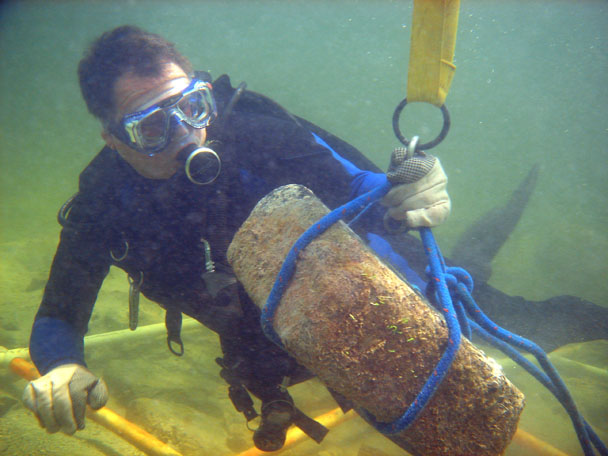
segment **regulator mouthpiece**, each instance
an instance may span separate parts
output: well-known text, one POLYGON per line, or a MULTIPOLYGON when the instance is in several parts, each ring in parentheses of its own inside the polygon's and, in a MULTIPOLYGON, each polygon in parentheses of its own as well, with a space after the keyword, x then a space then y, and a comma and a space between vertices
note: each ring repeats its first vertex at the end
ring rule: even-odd
POLYGON ((199 147, 190 152, 185 162, 185 172, 188 179, 193 183, 197 185, 207 185, 213 183, 219 175, 221 170, 221 160, 217 153, 208 147, 199 147))

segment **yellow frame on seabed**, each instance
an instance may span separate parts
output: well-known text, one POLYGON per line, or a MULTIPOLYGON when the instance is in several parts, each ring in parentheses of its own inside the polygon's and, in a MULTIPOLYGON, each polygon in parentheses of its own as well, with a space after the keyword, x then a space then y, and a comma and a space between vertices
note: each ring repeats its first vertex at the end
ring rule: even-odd
MULTIPOLYGON (((96 411, 88 408, 87 417, 98 424, 113 432, 146 454, 152 456, 181 456, 180 453, 138 426, 106 407, 96 411)), ((164 333, 166 329, 164 324, 160 323, 140 327, 135 332, 127 329, 89 336, 85 337, 85 344, 88 348, 107 343, 142 337, 148 337, 164 333)), ((32 380, 39 376, 38 372, 33 364, 29 361, 29 348, 17 348, 0 353, 0 369, 7 368, 27 380, 32 380)), ((540 456, 568 456, 567 454, 519 428, 514 437, 513 441, 540 456)), ((357 416, 352 410, 344 414, 338 407, 315 418, 319 422, 329 429, 333 428, 357 416)), ((292 427, 288 432, 284 448, 271 454, 279 454, 308 438, 298 427, 292 427)), ((256 448, 251 448, 234 456, 260 456, 267 453, 261 451, 256 448)), ((183 328, 200 327, 200 323, 194 319, 186 318, 183 323, 183 328)))

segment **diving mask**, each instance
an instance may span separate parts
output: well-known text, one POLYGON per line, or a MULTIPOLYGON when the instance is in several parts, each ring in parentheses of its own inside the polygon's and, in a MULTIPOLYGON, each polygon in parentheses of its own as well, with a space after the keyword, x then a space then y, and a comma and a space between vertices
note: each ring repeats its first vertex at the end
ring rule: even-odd
POLYGON ((130 147, 148 156, 153 156, 165 148, 170 143, 174 128, 182 122, 196 129, 206 128, 217 116, 217 110, 210 83, 207 74, 197 72, 188 86, 182 91, 170 96, 139 111, 125 115, 120 122, 110 126, 109 131, 130 147))

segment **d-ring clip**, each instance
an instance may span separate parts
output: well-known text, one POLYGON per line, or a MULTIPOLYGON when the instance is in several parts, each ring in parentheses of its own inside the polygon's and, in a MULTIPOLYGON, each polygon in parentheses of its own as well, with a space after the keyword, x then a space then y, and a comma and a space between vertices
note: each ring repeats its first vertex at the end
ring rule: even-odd
POLYGON ((185 163, 185 172, 188 179, 193 183, 197 185, 208 185, 215 181, 219 175, 221 170, 221 160, 217 153, 208 147, 199 147, 190 153, 185 163))
POLYGON ((127 241, 124 241, 125 248, 123 254, 119 257, 114 254, 112 250, 110 250, 110 255, 112 259, 116 262, 120 262, 124 260, 127 257, 129 249, 129 245, 127 241))
POLYGON ((139 283, 129 275, 127 277, 130 286, 129 289, 129 329, 133 331, 137 328, 138 324, 139 312, 139 300, 140 290, 144 279, 144 275, 142 271, 140 271, 139 283))
MULTIPOLYGON (((440 107, 443 117, 443 126, 438 136, 430 142, 420 144, 416 147, 420 150, 425 150, 436 146, 446 137, 450 127, 450 115, 445 104, 440 107)), ((399 122, 400 115, 407 104, 407 98, 404 98, 395 109, 392 120, 394 133, 399 141, 407 147, 409 145, 410 141, 405 138, 400 131, 399 122)))
POLYGON ((405 160, 408 160, 415 156, 419 147, 418 146, 419 140, 419 136, 414 136, 409 142, 409 143, 406 148, 406 156, 405 160))

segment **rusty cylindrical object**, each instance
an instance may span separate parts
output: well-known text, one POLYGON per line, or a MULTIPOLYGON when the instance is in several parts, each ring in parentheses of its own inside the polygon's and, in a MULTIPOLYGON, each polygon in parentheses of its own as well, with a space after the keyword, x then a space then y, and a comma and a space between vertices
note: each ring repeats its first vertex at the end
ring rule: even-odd
MULTIPOLYGON (((377 258, 343 222, 339 222, 313 241, 299 254, 294 275, 281 300, 274 318, 273 326, 288 352, 320 378, 322 382, 373 414, 378 421, 392 422, 403 414, 432 372, 446 345, 449 334, 444 320, 424 299, 377 258)), ((503 374, 497 363, 463 339, 452 366, 430 402, 408 429, 389 437, 413 455, 501 455, 514 435, 524 403, 524 396, 503 374)), ((264 305, 288 251, 303 232, 329 211, 305 186, 289 185, 277 189, 260 201, 235 236, 228 250, 228 258, 238 278, 258 306, 264 305)))

